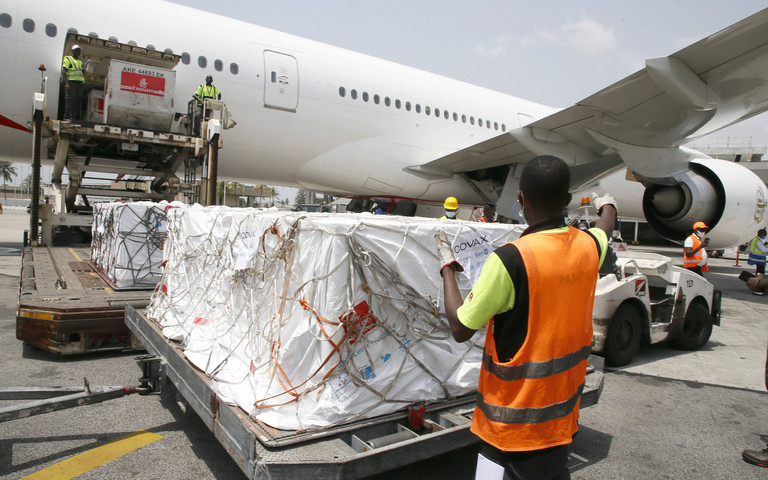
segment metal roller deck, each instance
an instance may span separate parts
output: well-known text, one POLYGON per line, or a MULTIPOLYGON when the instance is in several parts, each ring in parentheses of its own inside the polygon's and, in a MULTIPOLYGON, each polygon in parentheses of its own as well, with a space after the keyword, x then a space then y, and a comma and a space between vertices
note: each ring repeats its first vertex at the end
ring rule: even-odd
MULTIPOLYGON (((165 338, 159 326, 128 304, 125 316, 127 326, 151 354, 159 358, 158 382, 167 395, 169 382, 187 404, 192 407, 239 466, 248 478, 295 479, 306 478, 355 479, 394 469, 475 443, 478 439, 470 431, 475 395, 427 405, 419 432, 409 428, 408 412, 404 411, 329 428, 299 432, 278 430, 251 419, 239 407, 222 403, 212 387, 210 379, 187 360, 180 347, 165 338)), ((581 407, 597 404, 603 385, 603 358, 591 356, 581 407)))

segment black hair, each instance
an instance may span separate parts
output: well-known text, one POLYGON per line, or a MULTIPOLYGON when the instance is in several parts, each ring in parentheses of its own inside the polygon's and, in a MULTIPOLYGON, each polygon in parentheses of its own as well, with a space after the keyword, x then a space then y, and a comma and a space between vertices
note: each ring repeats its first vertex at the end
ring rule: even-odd
POLYGON ((758 236, 765 236, 766 234, 766 229, 764 228, 762 228, 757 232, 758 236))
POLYGON ((568 166, 564 161, 557 157, 549 155, 542 155, 534 158, 527 163, 523 169, 520 181, 520 189, 523 193, 527 201, 553 211, 560 212, 568 202, 568 196, 570 184, 570 171, 568 166))

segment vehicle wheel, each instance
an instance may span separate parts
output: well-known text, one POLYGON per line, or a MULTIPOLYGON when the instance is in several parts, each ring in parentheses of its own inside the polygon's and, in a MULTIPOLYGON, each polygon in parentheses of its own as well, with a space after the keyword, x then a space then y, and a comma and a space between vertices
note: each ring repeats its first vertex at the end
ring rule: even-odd
POLYGON ((609 326, 605 343, 604 352, 605 358, 607 363, 612 366, 622 366, 628 364, 638 352, 642 338, 642 332, 641 328, 642 324, 641 314, 635 306, 626 303, 619 306, 612 318, 609 326))
POLYGON ((692 302, 686 313, 683 329, 679 336, 671 340, 671 343, 674 348, 685 350, 697 350, 707 343, 711 335, 713 327, 713 320, 706 306, 699 302, 692 302))

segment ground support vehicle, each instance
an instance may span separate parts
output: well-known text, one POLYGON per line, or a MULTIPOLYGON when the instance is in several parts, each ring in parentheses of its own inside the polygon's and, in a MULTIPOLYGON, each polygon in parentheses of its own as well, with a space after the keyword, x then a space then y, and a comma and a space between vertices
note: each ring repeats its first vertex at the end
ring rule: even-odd
POLYGON ((91 250, 78 248, 89 245, 93 220, 88 197, 156 200, 172 200, 181 192, 191 201, 214 203, 218 150, 223 147, 221 134, 226 106, 218 100, 205 99, 206 117, 202 119, 200 137, 192 134, 192 119, 174 107, 175 68, 182 56, 70 32, 65 37, 63 55, 69 55, 74 44, 80 45, 85 66, 83 83, 85 106, 82 120, 67 121, 49 117, 48 106, 59 102, 59 114, 63 113, 64 88, 59 88, 59 98, 49 97, 45 67, 41 65, 41 91, 33 96, 33 167, 29 233, 25 235, 22 271, 17 318, 17 337, 29 344, 60 354, 131 348, 131 336, 123 322, 125 304, 142 307, 148 303, 151 291, 127 291, 114 288, 89 263, 91 250), (40 197, 40 165, 46 161, 53 163, 52 186, 54 194, 42 204, 40 197), (124 178, 142 179, 123 183, 125 188, 116 189, 118 181, 106 186, 103 181, 124 178), (101 185, 87 184, 90 179, 103 180, 101 185), (183 183, 176 174, 183 169, 185 177, 183 183), (149 183, 148 188, 135 188, 135 184, 149 183), (87 178, 88 173, 108 176, 87 178))
MULTIPOLYGON (((229 453, 248 478, 294 479, 303 478, 343 479, 360 478, 396 468, 460 448, 478 441, 469 429, 474 408, 475 394, 425 406, 423 418, 409 410, 319 430, 291 431, 278 430, 251 419, 238 407, 222 403, 211 385, 210 379, 194 367, 184 356, 181 349, 163 336, 159 326, 131 306, 126 306, 126 324, 144 345, 149 354, 158 358, 157 377, 150 382, 151 389, 169 394, 175 390, 184 402, 195 411, 229 453)), ((598 403, 603 384, 603 359, 591 355, 586 384, 582 395, 581 408, 598 403)))
POLYGON ((123 319, 126 304, 143 309, 149 302, 152 290, 127 289, 117 290, 90 263, 90 247, 25 247, 23 251, 18 304, 16 319, 16 337, 26 343, 51 352, 64 355, 113 350, 123 350, 141 348, 125 325, 123 319))
POLYGON ((604 355, 608 365, 619 366, 629 364, 636 354, 642 342, 653 343, 668 341, 676 348, 687 350, 697 350, 708 342, 714 325, 720 325, 721 302, 721 292, 703 277, 680 267, 672 265, 671 259, 659 254, 634 251, 630 252, 620 247, 616 254, 616 272, 603 275, 597 282, 593 316, 593 333, 592 352, 604 355))

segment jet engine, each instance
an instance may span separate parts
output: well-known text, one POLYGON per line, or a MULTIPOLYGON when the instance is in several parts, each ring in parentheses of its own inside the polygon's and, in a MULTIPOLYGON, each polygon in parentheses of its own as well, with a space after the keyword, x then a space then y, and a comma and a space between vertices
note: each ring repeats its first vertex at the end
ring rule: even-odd
POLYGON ((690 169, 674 176, 674 184, 647 184, 643 199, 643 210, 649 225, 666 238, 681 243, 690 234, 694 222, 703 221, 711 228, 707 235, 710 240, 709 249, 732 247, 744 243, 755 235, 758 229, 767 226, 766 201, 768 197, 768 189, 763 181, 749 169, 729 161, 710 159, 696 159, 689 163, 690 169))

